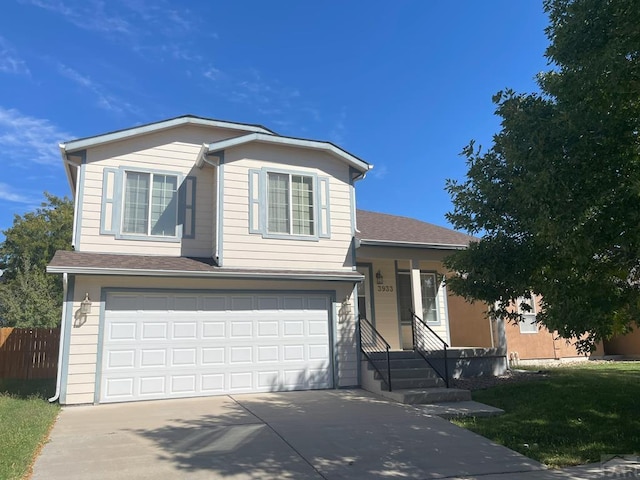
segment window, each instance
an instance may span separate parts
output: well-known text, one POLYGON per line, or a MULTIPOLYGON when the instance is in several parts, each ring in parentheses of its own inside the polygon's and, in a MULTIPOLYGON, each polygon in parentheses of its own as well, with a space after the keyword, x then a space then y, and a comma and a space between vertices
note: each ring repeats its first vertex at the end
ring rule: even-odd
POLYGON ((270 172, 267 176, 268 182, 267 196, 268 200, 268 218, 267 225, 268 233, 287 234, 313 236, 315 232, 314 217, 314 178, 309 176, 270 172))
POLYGON ((518 305, 518 312, 522 315, 522 319, 519 324, 520 333, 538 333, 538 329, 536 321, 536 306, 534 298, 519 297, 517 301, 518 305), (524 303, 526 307, 522 307, 524 303))
POLYGON ((162 174, 134 172, 126 171, 125 176, 125 183, 122 222, 122 234, 146 235, 170 237, 176 236, 177 223, 178 183, 178 176, 162 174))
MULTIPOLYGON (((437 296, 436 273, 431 273, 421 272, 421 285, 422 305, 423 309, 421 318, 426 322, 431 324, 439 322, 437 306, 437 296)), ((408 324, 412 324, 412 317, 410 312, 413 307, 411 284, 411 278, 409 272, 398 272, 398 298, 401 323, 408 324)))

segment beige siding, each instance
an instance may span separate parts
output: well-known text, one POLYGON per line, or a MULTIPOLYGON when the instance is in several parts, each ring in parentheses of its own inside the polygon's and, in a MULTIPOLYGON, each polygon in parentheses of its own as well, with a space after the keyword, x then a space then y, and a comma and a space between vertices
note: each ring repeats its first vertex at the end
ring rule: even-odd
MULTIPOLYGON (((180 289, 233 290, 274 290, 274 283, 267 281, 259 281, 192 279, 119 277, 79 276, 75 278, 74 299, 70 329, 67 376, 62 379, 64 394, 60 401, 67 404, 93 403, 97 373, 100 369, 98 362, 100 313, 103 309, 100 299, 104 288, 159 289, 174 289, 179 281, 180 289), (78 312, 86 292, 93 302, 91 314, 83 318, 78 312)), ((329 282, 302 282, 278 281, 278 289, 284 291, 328 291, 335 292, 335 302, 333 306, 333 338, 335 347, 333 353, 337 371, 336 386, 342 387, 358 385, 358 353, 356 337, 355 308, 353 293, 353 286, 347 283, 329 282)))
POLYGON ((377 259, 373 261, 373 301, 375 312, 375 327, 390 345, 394 349, 402 349, 400 338, 400 325, 398 313, 397 290, 395 266, 395 261, 390 259, 377 259), (375 276, 378 271, 383 275, 384 281, 384 286, 391 287, 392 291, 384 291, 378 292, 376 283, 375 276))
POLYGON ((116 143, 106 144, 88 150, 84 174, 84 188, 79 192, 81 204, 80 221, 81 229, 78 241, 80 251, 90 252, 209 257, 213 255, 215 232, 215 194, 214 169, 209 166, 199 169, 195 167, 196 157, 203 143, 211 142, 238 135, 238 132, 219 129, 190 126, 176 128, 116 143), (105 167, 117 168, 121 166, 152 170, 164 170, 197 177, 196 194, 196 234, 194 239, 183 239, 179 242, 146 241, 117 239, 112 235, 100 235, 100 224, 102 204, 103 172, 105 167))
POLYGON ((224 170, 224 196, 223 259, 225 267, 254 268, 273 268, 319 270, 352 269, 351 245, 352 235, 349 170, 346 164, 326 154, 307 150, 255 144, 238 147, 226 152, 224 170), (330 202, 331 238, 314 241, 263 238, 261 234, 249 234, 249 169, 261 169, 262 166, 330 177, 330 202))

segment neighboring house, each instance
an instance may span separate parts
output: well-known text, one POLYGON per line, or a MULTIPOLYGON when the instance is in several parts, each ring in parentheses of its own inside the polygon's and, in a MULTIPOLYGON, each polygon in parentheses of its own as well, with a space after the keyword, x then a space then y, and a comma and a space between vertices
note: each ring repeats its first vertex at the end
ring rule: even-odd
POLYGON ((493 333, 480 305, 471 306, 447 293, 441 259, 453 249, 465 248, 472 237, 411 219, 356 210, 355 185, 371 169, 371 165, 331 143, 280 136, 261 126, 186 116, 60 144, 60 148, 75 201, 73 252, 57 252, 47 271, 63 275, 65 290, 58 390, 62 404, 98 403, 264 391, 350 387, 360 385, 358 315, 369 318, 395 349, 411 348, 407 325, 410 308, 420 313, 432 328, 454 345, 492 347, 493 333))
POLYGON ((640 330, 638 327, 634 327, 631 331, 625 335, 618 335, 604 342, 604 348, 607 355, 621 356, 627 359, 640 359, 640 330))
POLYGON ((573 343, 559 336, 558 332, 551 332, 545 327, 536 323, 536 315, 540 307, 540 297, 528 298, 519 298, 515 307, 522 316, 522 321, 517 324, 506 322, 501 327, 504 331, 504 336, 508 358, 510 365, 515 366, 519 364, 538 363, 542 361, 585 360, 589 358, 603 356, 604 352, 601 343, 591 355, 580 354, 573 343), (528 305, 529 309, 522 309, 523 304, 528 305))

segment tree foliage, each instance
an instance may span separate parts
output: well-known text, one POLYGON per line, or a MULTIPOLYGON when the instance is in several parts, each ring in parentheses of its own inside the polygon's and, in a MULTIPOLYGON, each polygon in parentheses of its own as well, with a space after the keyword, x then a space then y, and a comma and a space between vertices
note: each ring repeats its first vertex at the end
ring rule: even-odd
POLYGON ((484 152, 472 142, 462 152, 467 159, 468 171, 465 181, 446 181, 454 206, 447 219, 456 227, 481 236, 481 240, 446 260, 447 266, 461 274, 449 280, 450 288, 469 299, 480 299, 494 306, 493 315, 519 320, 508 306, 530 292, 542 295, 542 309, 536 320, 565 337, 579 339, 578 346, 586 350, 599 340, 625 331, 640 320, 640 140, 640 4, 635 0, 548 0, 543 3, 551 21, 546 31, 550 44, 545 52, 552 69, 538 76, 539 93, 521 94, 507 89, 493 97, 502 124, 489 149, 484 152))
POLYGON ((60 277, 45 273, 47 263, 51 260, 56 250, 71 250, 73 215, 73 204, 71 199, 58 197, 45 192, 46 201, 33 212, 27 213, 23 216, 15 215, 13 225, 3 232, 5 239, 0 245, 0 267, 3 271, 3 281, 0 285, 0 319, 6 326, 53 326, 59 323, 61 316, 62 294, 62 282, 60 277))
POLYGON ((57 287, 56 277, 46 273, 43 269, 33 266, 26 260, 21 266, 14 279, 0 287, 0 316, 8 326, 19 327, 54 327, 60 323, 61 315, 62 296, 57 287))

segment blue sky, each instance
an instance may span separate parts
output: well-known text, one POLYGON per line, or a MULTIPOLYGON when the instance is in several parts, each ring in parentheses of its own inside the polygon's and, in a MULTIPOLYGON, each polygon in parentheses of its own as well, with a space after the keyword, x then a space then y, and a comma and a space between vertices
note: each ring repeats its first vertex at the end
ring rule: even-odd
POLYGON ((536 91, 535 74, 549 68, 543 55, 548 42, 544 34, 547 19, 538 0, 365 1, 236 1, 232 2, 153 0, 4 0, 0 24, 0 231, 11 226, 14 214, 27 212, 42 202, 44 190, 61 196, 70 194, 57 146, 60 142, 190 113, 219 119, 260 124, 286 135, 332 141, 376 166, 357 189, 358 208, 409 216, 446 226, 445 214, 452 206, 444 188, 446 178, 462 179, 467 169, 459 152, 472 138, 487 146, 500 126, 490 97, 505 86, 523 92, 536 91))

